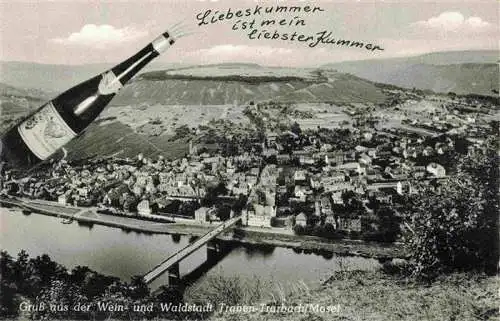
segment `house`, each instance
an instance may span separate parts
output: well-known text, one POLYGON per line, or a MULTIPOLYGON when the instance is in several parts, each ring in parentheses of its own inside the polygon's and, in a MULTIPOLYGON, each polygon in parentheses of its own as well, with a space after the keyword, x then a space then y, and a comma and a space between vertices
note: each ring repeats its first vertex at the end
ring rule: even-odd
POLYGON ((315 189, 319 189, 322 186, 321 181, 318 177, 311 177, 310 180, 310 184, 311 188, 315 189))
POLYGON ((120 197, 124 194, 122 193, 128 193, 129 189, 127 185, 123 184, 121 185, 108 191, 108 192, 105 196, 103 202, 105 205, 118 206, 120 201, 120 197))
POLYGON ((266 205, 256 204, 252 204, 252 207, 253 205, 255 215, 260 216, 267 217, 268 221, 271 217, 275 217, 276 215, 276 207, 273 205, 266 205))
POLYGON ((391 153, 393 152, 389 151, 383 150, 385 151, 381 151, 377 152, 377 158, 382 159, 387 159, 393 154, 391 153))
POLYGON ((425 147, 422 153, 422 155, 427 157, 434 156, 436 153, 432 146, 428 146, 426 147, 425 147))
MULTIPOLYGON (((131 212, 135 211, 137 208, 137 198, 133 195, 129 193, 123 193, 121 199, 121 203, 124 211, 131 212)), ((155 203, 155 207, 157 208, 157 206, 155 203)), ((152 212, 151 210, 150 208, 150 212, 152 212)))
POLYGON ((308 155, 300 155, 299 159, 299 163, 302 165, 314 165, 315 161, 314 158, 308 155))
POLYGON ((356 146, 355 146, 354 150, 359 153, 362 153, 368 150, 368 148, 364 146, 358 145, 356 146))
POLYGON ((242 195, 247 195, 249 191, 247 186, 243 185, 244 186, 232 187, 231 190, 232 194, 235 195, 244 194, 242 195))
POLYGON ((325 154, 325 162, 326 164, 335 165, 339 165, 343 164, 344 160, 344 154, 341 152, 330 152, 325 154))
POLYGON ((336 191, 331 194, 332 199, 334 204, 343 204, 342 193, 344 192, 340 191, 336 191))
POLYGON ((149 215, 151 214, 151 210, 149 205, 149 201, 147 199, 143 199, 137 206, 137 210, 139 215, 149 215))
POLYGON ((288 154, 280 154, 276 156, 277 160, 277 163, 281 165, 286 164, 288 164, 290 161, 290 155, 288 154))
POLYGON ((296 216, 295 219, 295 225, 304 226, 304 228, 307 224, 307 216, 302 212, 296 216))
POLYGON ((294 179, 296 183, 305 183, 306 179, 306 175, 305 171, 301 170, 296 170, 294 174, 294 179))
POLYGON ((382 179, 381 172, 378 168, 367 168, 365 174, 367 180, 370 181, 376 181, 382 179))
POLYGON ((411 194, 412 192, 412 187, 410 183, 411 182, 401 182, 401 181, 397 183, 397 185, 396 190, 399 195, 411 194))
POLYGON ((206 207, 201 207, 195 211, 195 221, 200 223, 204 223, 207 222, 208 213, 209 209, 206 207))
POLYGON ((334 183, 325 184, 323 185, 325 193, 326 192, 334 192, 350 190, 354 190, 354 187, 352 183, 348 182, 336 182, 334 183))
POLYGON ((324 196, 320 198, 321 213, 326 215, 330 215, 333 213, 332 210, 332 206, 331 202, 330 197, 326 196, 324 196))
POLYGON ((359 217, 355 218, 347 217, 338 217, 338 228, 344 230, 361 232, 361 220, 359 217))
POLYGON ((404 172, 403 172, 402 168, 398 167, 390 168, 392 167, 386 167, 384 172, 391 178, 397 180, 402 180, 407 179, 408 175, 404 172))
POLYGON ((88 196, 89 192, 89 189, 85 187, 81 187, 83 188, 79 188, 78 187, 77 192, 79 196, 84 198, 88 196))
POLYGON ((392 195, 389 193, 382 191, 378 191, 373 193, 373 197, 380 203, 385 204, 392 204, 392 195))
POLYGON ((251 208, 247 210, 242 211, 243 222, 248 226, 265 227, 271 227, 271 219, 274 215, 271 214, 275 213, 275 207, 265 206, 259 205, 254 203, 251 208))
POLYGON ((345 163, 336 167, 339 169, 344 169, 349 171, 353 171, 358 170, 359 164, 358 162, 347 162, 345 163))
POLYGON ((430 163, 426 168, 427 171, 436 177, 441 178, 439 177, 444 177, 446 176, 446 172, 443 166, 439 164, 435 163, 430 163))
POLYGON ((260 172, 258 167, 254 167, 250 169, 250 173, 249 174, 256 177, 259 175, 259 171, 260 172))
POLYGON ((366 175, 367 167, 365 164, 357 163, 356 173, 358 173, 358 175, 366 175))
POLYGON ((331 224, 336 230, 337 228, 337 221, 335 220, 335 216, 332 214, 328 215, 327 215, 325 219, 325 224, 331 224))
POLYGON ((301 156, 301 155, 306 156, 306 155, 309 156, 311 155, 311 151, 309 151, 304 148, 305 149, 297 150, 292 151, 292 155, 297 158, 301 156))
POLYGON ((266 157, 277 156, 278 154, 278 150, 274 148, 264 148, 262 152, 262 155, 266 157))
POLYGON ((332 145, 328 143, 325 143, 321 145, 320 150, 320 151, 325 152, 330 151, 334 148, 333 147, 332 145))
POLYGON ((364 132, 363 135, 364 140, 368 141, 372 140, 373 136, 373 133, 369 132, 364 132))
POLYGON ((58 203, 62 205, 68 205, 70 203, 71 195, 71 191, 68 191, 58 197, 58 203))
POLYGON ((267 143, 268 145, 272 145, 272 144, 276 143, 278 135, 277 133, 273 132, 269 133, 267 133, 266 136, 267 143))
POLYGON ((335 171, 330 173, 329 174, 329 178, 331 182, 344 182, 346 178, 345 174, 343 172, 339 171, 335 171))
POLYGON ((132 187, 132 192, 137 196, 141 196, 143 193, 144 188, 141 186, 137 184, 134 184, 133 189, 132 187))
POLYGON ((319 200, 315 200, 314 205, 315 203, 315 210, 314 215, 319 217, 320 215, 321 217, 321 204, 319 200))
POLYGON ((368 152, 368 156, 372 158, 377 158, 377 150, 373 148, 371 149, 369 149, 368 152))
POLYGON ((306 200, 306 196, 312 193, 312 191, 307 188, 307 187, 299 185, 296 185, 294 189, 294 196, 300 200, 301 202, 305 202, 306 200))
POLYGON ((372 161, 372 158, 366 154, 364 153, 360 155, 359 162, 361 164, 367 165, 371 165, 372 161))

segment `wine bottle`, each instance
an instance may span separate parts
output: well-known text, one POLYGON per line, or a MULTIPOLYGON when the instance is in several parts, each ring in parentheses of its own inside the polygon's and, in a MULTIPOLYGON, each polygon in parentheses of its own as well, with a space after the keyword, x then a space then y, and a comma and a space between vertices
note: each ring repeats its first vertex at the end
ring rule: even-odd
POLYGON ((69 89, 42 106, 5 132, 0 139, 0 159, 7 167, 15 169, 29 169, 48 159, 61 148, 84 131, 98 116, 122 87, 148 63, 175 43, 175 39, 166 31, 141 50, 131 57, 108 70, 69 89))

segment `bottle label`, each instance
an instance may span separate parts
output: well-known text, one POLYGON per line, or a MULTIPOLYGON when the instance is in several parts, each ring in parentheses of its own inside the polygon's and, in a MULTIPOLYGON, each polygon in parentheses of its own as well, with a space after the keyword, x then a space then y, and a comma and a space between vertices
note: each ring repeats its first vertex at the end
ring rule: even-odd
POLYGON ((75 137, 78 135, 69 127, 61 116, 57 111, 51 102, 49 102, 36 113, 22 123, 18 128, 20 135, 26 144, 35 155, 42 160, 49 158, 54 153, 75 137))
POLYGON ((113 72, 113 71, 110 70, 103 74, 102 73, 102 78, 98 86, 98 90, 99 94, 104 95, 114 94, 118 92, 123 86, 120 81, 113 72))

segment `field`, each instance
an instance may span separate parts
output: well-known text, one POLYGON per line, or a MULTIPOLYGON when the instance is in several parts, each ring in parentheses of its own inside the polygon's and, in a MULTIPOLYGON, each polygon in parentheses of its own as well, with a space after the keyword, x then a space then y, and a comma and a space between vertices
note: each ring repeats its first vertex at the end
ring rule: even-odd
POLYGON ((247 118, 242 114, 245 106, 239 105, 166 105, 156 104, 149 106, 114 106, 106 109, 102 114, 102 118, 115 117, 125 124, 129 124, 131 128, 141 134, 154 136, 174 134, 175 128, 186 125, 190 128, 195 128, 201 125, 206 125, 210 120, 225 119, 236 123, 247 122, 247 118))
POLYGON ((347 122, 351 122, 351 117, 345 113, 342 107, 333 104, 317 103, 302 103, 294 106, 296 110, 306 113, 310 113, 312 116, 311 118, 297 117, 291 117, 291 120, 298 123, 302 129, 315 129, 319 126, 323 128, 338 128, 347 125, 347 122))

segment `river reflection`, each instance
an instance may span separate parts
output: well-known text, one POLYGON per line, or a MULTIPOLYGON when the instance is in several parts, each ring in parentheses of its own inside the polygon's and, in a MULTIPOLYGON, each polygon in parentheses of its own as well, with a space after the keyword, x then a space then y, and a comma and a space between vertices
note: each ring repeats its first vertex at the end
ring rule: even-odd
MULTIPOLYGON (((62 224, 62 219, 38 214, 24 215, 16 209, 0 208, 0 245, 2 250, 6 250, 14 257, 21 249, 25 249, 31 257, 46 253, 53 259, 71 269, 79 265, 86 266, 103 274, 115 276, 127 281, 134 275, 142 275, 172 254, 184 247, 196 238, 177 235, 158 235, 114 228, 88 223, 74 222, 70 224, 62 224)), ((226 241, 223 246, 230 248, 226 256, 206 273, 204 277, 215 274, 248 277, 258 276, 264 279, 282 282, 301 280, 307 283, 316 283, 328 277, 334 271, 342 269, 354 269, 373 270, 381 266, 377 260, 359 257, 342 257, 327 251, 300 250, 264 245, 239 244, 233 241, 226 241)), ((181 274, 186 275, 205 262, 207 257, 206 248, 202 247, 180 263, 181 274)), ((166 276, 162 276, 153 283, 153 289, 166 283, 166 276)))
POLYGON ((178 244, 181 240, 181 235, 179 234, 172 234, 171 237, 173 243, 178 244))

